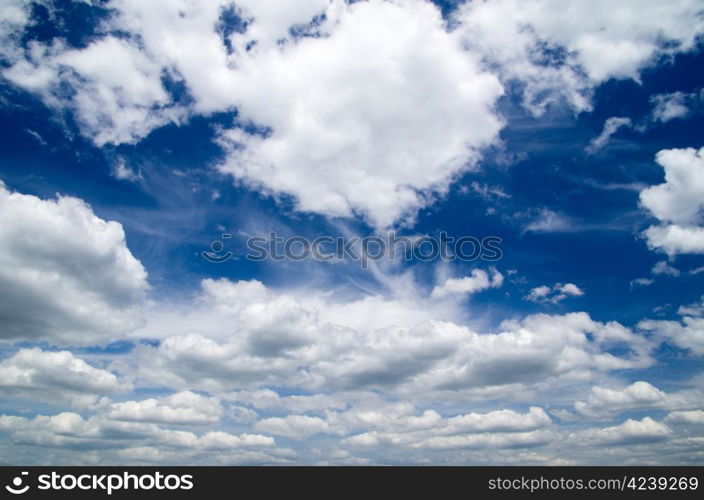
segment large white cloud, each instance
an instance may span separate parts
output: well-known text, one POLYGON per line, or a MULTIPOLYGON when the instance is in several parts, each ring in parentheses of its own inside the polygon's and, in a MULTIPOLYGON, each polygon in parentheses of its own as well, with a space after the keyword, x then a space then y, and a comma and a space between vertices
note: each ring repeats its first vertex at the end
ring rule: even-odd
POLYGON ((266 190, 293 195, 298 209, 335 216, 349 216, 357 212, 379 227, 388 226, 426 203, 426 196, 435 191, 444 192, 452 178, 476 160, 479 148, 493 141, 501 125, 492 108, 502 89, 496 77, 481 71, 473 55, 463 51, 457 41, 446 31, 437 9, 425 2, 385 2, 377 0, 352 4, 322 28, 327 36, 320 38, 304 38, 278 49, 257 52, 239 61, 238 90, 242 97, 239 107, 244 117, 272 129, 266 138, 245 134, 239 129, 222 132, 222 143, 230 150, 230 158, 220 169, 266 190))
POLYGON ((125 243, 125 235, 120 223, 99 219, 84 201, 70 197, 59 197, 54 201, 10 191, 4 184, 0 184, 0 313, 2 338, 30 340, 44 339, 63 344, 85 345, 121 336, 141 324, 140 306, 147 288, 147 275, 141 264, 130 252, 125 243))
POLYGON ((704 149, 685 148, 679 149, 661 150, 656 156, 656 160, 665 170, 665 182, 642 191, 640 195, 641 205, 660 221, 659 225, 649 227, 644 233, 650 247, 663 251, 669 255, 684 253, 704 253, 704 189, 704 149))
MULTIPOLYGON (((587 377, 592 373, 648 366, 653 362, 649 354, 652 346, 646 339, 619 324, 594 322, 585 312, 560 316, 534 315, 519 321, 507 321, 497 333, 478 333, 453 321, 441 321, 415 316, 396 324, 375 324, 378 313, 367 314, 365 322, 356 317, 334 314, 343 307, 334 300, 311 297, 306 290, 277 293, 256 282, 204 281, 204 295, 195 303, 206 303, 214 315, 209 319, 203 314, 201 328, 209 334, 198 333, 196 323, 186 316, 184 323, 190 331, 166 336, 158 346, 140 346, 131 357, 139 377, 175 387, 222 391, 230 389, 285 385, 310 390, 364 390, 376 388, 395 392, 429 396, 435 391, 481 391, 587 377), (607 351, 618 346, 625 347, 625 354, 617 356, 607 351)), ((408 304, 408 310, 421 309, 431 314, 438 298, 408 304)), ((364 306, 384 309, 388 301, 364 306)), ((181 322, 177 314, 169 321, 175 325, 181 322)))
MULTIPOLYGON (((15 84, 38 93, 52 107, 73 109, 83 132, 98 144, 135 142, 166 122, 183 120, 187 115, 237 109, 239 122, 255 124, 264 134, 249 134, 238 128, 220 130, 219 139, 228 156, 219 168, 245 184, 270 194, 291 196, 297 209, 332 216, 360 215, 373 225, 381 228, 412 217, 480 157, 481 149, 495 140, 502 121, 493 107, 503 90, 496 75, 508 82, 517 81, 523 86, 526 105, 537 114, 562 95, 579 111, 590 108, 589 92, 595 85, 609 78, 638 78, 640 70, 662 55, 690 49, 703 25, 697 0, 677 2, 621 2, 617 7, 605 0, 572 2, 567 9, 557 0, 465 2, 447 24, 436 6, 425 0, 376 0, 348 3, 341 0, 251 1, 210 1, 170 0, 158 3, 129 0, 110 0, 111 15, 100 27, 100 36, 86 48, 72 49, 59 40, 33 44, 25 51, 6 39, 11 66, 2 73, 15 84), (174 103, 162 80, 166 77, 183 83, 192 99, 174 103), (243 22, 239 29, 223 29, 224 13, 235 12, 243 22)), ((16 3, 5 24, 15 33, 28 21, 21 3, 16 3)))

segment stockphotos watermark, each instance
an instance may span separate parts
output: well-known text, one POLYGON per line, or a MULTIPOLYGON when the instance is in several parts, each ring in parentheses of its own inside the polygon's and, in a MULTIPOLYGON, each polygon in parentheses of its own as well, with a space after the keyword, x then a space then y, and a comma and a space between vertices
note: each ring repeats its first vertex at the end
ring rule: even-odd
MULTIPOLYGON (((499 261, 503 255, 501 248, 502 238, 495 236, 488 236, 481 238, 470 236, 455 237, 441 231, 437 237, 429 236, 400 236, 393 232, 389 232, 384 236, 346 237, 320 236, 312 239, 301 236, 284 237, 273 231, 266 236, 256 236, 248 238, 246 259, 255 262, 270 260, 275 261, 302 261, 310 259, 327 262, 348 260, 360 263, 362 269, 368 269, 370 263, 386 259, 391 260, 401 259, 427 262, 440 259, 446 261, 473 261, 478 259, 490 262, 499 261)), ((234 253, 227 248, 227 242, 232 239, 232 234, 221 234, 221 239, 212 242, 209 251, 204 251, 200 254, 211 263, 223 263, 233 258, 234 253)))
POLYGON ((41 474, 36 477, 36 484, 32 487, 27 480, 29 475, 28 471, 23 471, 12 479, 11 483, 5 486, 6 491, 14 495, 22 495, 33 489, 41 491, 73 491, 80 490, 85 491, 104 492, 111 496, 115 491, 130 491, 159 490, 163 491, 190 490, 194 487, 193 474, 162 474, 161 472, 136 474, 128 472, 105 474, 82 474, 60 473, 53 471, 49 474, 41 474))

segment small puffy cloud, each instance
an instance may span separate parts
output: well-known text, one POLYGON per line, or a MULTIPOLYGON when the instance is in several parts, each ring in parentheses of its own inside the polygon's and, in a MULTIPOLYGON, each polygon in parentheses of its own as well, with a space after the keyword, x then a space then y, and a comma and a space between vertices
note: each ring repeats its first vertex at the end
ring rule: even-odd
POLYGON ((620 117, 611 117, 606 120, 600 134, 592 140, 585 150, 590 154, 594 154, 604 148, 614 134, 620 129, 626 127, 630 128, 632 126, 632 122, 630 118, 620 117))
POLYGON ((88 395, 112 394, 131 390, 131 385, 118 379, 112 372, 94 367, 67 351, 50 352, 35 348, 23 348, 12 356, 0 362, 0 393, 14 397, 44 401, 58 401, 78 398, 88 395))
POLYGON ((87 345, 121 336, 141 325, 141 305, 148 287, 146 273, 140 262, 132 255, 126 245, 123 227, 115 221, 105 221, 96 216, 88 205, 79 199, 68 197, 47 200, 10 191, 0 182, 0 317, 2 321, 1 336, 6 339, 38 340, 43 339, 62 344, 87 345))
POLYGON ((142 179, 142 176, 140 172, 133 169, 128 165, 125 159, 121 157, 117 160, 113 166, 111 173, 116 179, 129 181, 132 182, 136 182, 142 179))
POLYGON ((672 266, 666 261, 658 261, 653 267, 651 271, 653 275, 661 275, 674 277, 678 277, 681 273, 678 269, 672 266))
POLYGON ((654 96, 650 99, 654 103, 654 108, 652 112, 653 120, 657 121, 666 122, 676 118, 681 118, 687 115, 689 110, 685 104, 685 94, 681 92, 676 92, 669 94, 662 94, 654 96))
POLYGON ((639 286, 646 287, 652 285, 655 281, 654 279, 648 278, 639 278, 632 280, 630 283, 631 288, 634 288, 639 286))
POLYGON ((651 249, 661 250, 669 255, 684 253, 704 253, 704 218, 704 148, 699 150, 689 148, 664 150, 657 153, 656 160, 665 170, 665 183, 649 187, 640 193, 640 203, 661 223, 650 227, 643 233, 651 249))
POLYGON ((159 424, 204 425, 217 423, 224 412, 217 398, 203 396, 189 391, 184 391, 160 398, 153 398, 137 401, 128 401, 113 403, 105 415, 112 420, 135 422, 151 422, 159 424))
POLYGON ((431 297, 436 298, 441 298, 449 296, 464 296, 479 292, 491 288, 499 288, 503 283, 503 275, 493 268, 490 275, 485 271, 478 269, 474 269, 469 276, 461 278, 452 278, 448 279, 441 285, 435 286, 431 293, 431 297))
POLYGON ((646 287, 655 283, 655 277, 661 276, 674 277, 678 277, 682 274, 680 270, 672 266, 665 260, 661 261, 658 261, 651 269, 652 278, 644 277, 631 280, 630 285, 631 289, 638 287, 646 287))
POLYGON ((688 316, 699 317, 704 316, 704 296, 702 296, 699 302, 681 306, 678 309, 678 314, 682 316, 688 316))
POLYGON ((321 418, 304 415, 290 415, 283 418, 274 417, 262 420, 258 422, 254 426, 256 430, 270 434, 279 435, 295 439, 304 439, 319 433, 326 433, 329 429, 327 422, 321 418))
POLYGON ((657 442, 669 439, 673 434, 671 430, 668 426, 649 417, 645 417, 641 420, 629 419, 619 425, 610 427, 589 429, 581 432, 572 434, 571 438, 583 445, 601 446, 624 445, 633 445, 657 442))
POLYGON ((688 116, 692 111, 700 107, 704 98, 704 89, 700 89, 699 92, 686 93, 682 92, 677 92, 665 94, 659 94, 654 96, 650 99, 653 106, 651 117, 652 121, 666 122, 688 116))
POLYGON ((551 303, 556 304, 569 297, 576 297, 583 296, 584 294, 583 290, 573 283, 566 283, 564 284, 558 283, 552 286, 544 285, 531 289, 525 299, 532 302, 543 303, 551 303))

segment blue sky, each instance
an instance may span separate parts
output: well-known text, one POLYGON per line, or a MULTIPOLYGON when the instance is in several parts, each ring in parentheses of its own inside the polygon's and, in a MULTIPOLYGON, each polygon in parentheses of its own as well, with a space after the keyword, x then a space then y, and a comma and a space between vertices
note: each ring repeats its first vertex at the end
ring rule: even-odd
POLYGON ((704 152, 700 134, 704 128, 704 20, 700 2, 622 2, 616 14, 608 2, 573 1, 566 10, 551 0, 469 2, 298 0, 287 3, 170 0, 157 8, 132 0, 78 2, 12 0, 0 11, 0 155, 0 326, 0 463, 243 463, 674 464, 701 463, 704 425, 701 360, 704 351, 704 152), (381 260, 365 270, 355 261, 252 262, 245 257, 250 236, 376 236, 392 230, 406 236, 501 237, 499 262, 381 260), (225 232, 234 258, 217 265, 200 256, 225 232))

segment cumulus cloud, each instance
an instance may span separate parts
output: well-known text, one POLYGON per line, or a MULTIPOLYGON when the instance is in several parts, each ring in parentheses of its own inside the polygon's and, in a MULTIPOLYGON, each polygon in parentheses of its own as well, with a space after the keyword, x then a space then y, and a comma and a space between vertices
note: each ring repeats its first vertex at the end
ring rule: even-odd
POLYGON ((700 425, 704 425, 704 411, 700 410, 694 410, 692 411, 675 411, 671 412, 666 416, 665 421, 670 424, 679 424, 700 425))
POLYGON ((410 448, 462 448, 466 447, 487 448, 532 445, 545 442, 551 433, 543 431, 552 426, 552 421, 542 408, 531 407, 525 414, 507 409, 445 417, 434 410, 419 410, 409 403, 384 401, 380 398, 367 398, 344 411, 327 411, 322 418, 305 415, 289 415, 261 420, 255 426, 256 430, 297 439, 304 439, 320 433, 340 436, 344 443, 356 447, 370 447, 388 444, 410 448))
POLYGON ((656 336, 660 341, 667 342, 682 349, 688 350, 693 354, 698 356, 704 354, 704 297, 700 302, 686 305, 679 307, 677 312, 680 317, 680 320, 653 320, 647 319, 638 323, 638 328, 650 332, 656 336))
POLYGON ((135 446, 160 446, 188 450, 230 450, 239 448, 262 447, 272 446, 276 443, 272 437, 255 434, 247 434, 235 435, 220 431, 212 431, 199 435, 192 432, 172 430, 147 423, 114 421, 98 416, 85 419, 77 413, 66 412, 50 416, 38 415, 32 418, 4 415, 0 415, 0 430, 8 432, 15 443, 22 445, 36 445, 48 448, 56 447, 88 450, 93 449, 122 449, 135 446))
POLYGON ((597 446, 626 445, 633 445, 651 443, 669 439, 672 435, 672 431, 668 426, 649 417, 645 417, 640 420, 628 419, 620 425, 610 427, 590 429, 572 435, 572 439, 576 439, 581 443, 597 446))
MULTIPOLYGON (((258 282, 219 281, 204 281, 205 294, 195 302, 205 301, 213 313, 208 326, 205 314, 202 328, 209 331, 207 336, 196 332, 166 335, 157 346, 141 345, 126 360, 142 378, 175 387, 220 391, 245 388, 251 390, 282 385, 316 391, 365 390, 375 388, 397 393, 430 394, 434 391, 477 391, 577 376, 588 372, 646 366, 652 362, 649 355, 650 345, 646 339, 617 323, 598 323, 583 312, 561 316, 535 315, 520 321, 506 322, 497 333, 478 333, 453 321, 441 321, 415 316, 415 320, 399 315, 403 323, 377 324, 378 311, 387 308, 385 301, 374 304, 378 309, 365 316, 338 313, 342 311, 370 311, 371 305, 364 303, 365 309, 348 309, 333 300, 312 299, 308 291, 281 293, 268 289, 258 282), (624 355, 616 356, 606 351, 617 344, 625 347, 624 355)), ((418 309, 433 313, 429 303, 416 302, 409 310, 418 309)), ((173 325, 179 323, 178 316, 171 319, 173 325)))
POLYGON ((67 351, 44 351, 38 348, 25 348, 0 362, 0 393, 18 398, 57 402, 82 396, 110 394, 130 391, 132 387, 129 383, 122 381, 109 371, 94 367, 67 351))
POLYGON ((223 411, 222 407, 216 398, 203 396, 190 391, 183 391, 161 398, 151 398, 138 401, 128 401, 113 403, 108 410, 106 416, 112 420, 135 422, 151 422, 159 424, 204 425, 217 423, 221 418, 223 411))
POLYGON ((681 321, 649 320, 644 320, 638 323, 638 327, 644 330, 651 331, 655 333, 665 341, 682 349, 689 350, 692 354, 700 356, 704 354, 704 318, 700 317, 684 316, 681 321))
MULTIPOLYGON (((612 6, 607 0, 574 2, 567 10, 556 0, 465 2, 447 24, 434 4, 420 0, 352 2, 316 0, 290 2, 217 0, 197 5, 185 0, 171 0, 157 4, 132 0, 110 0, 111 15, 98 28, 98 35, 88 46, 74 49, 58 38, 50 42, 31 42, 25 50, 8 38, 10 64, 2 75, 18 86, 37 93, 50 107, 72 110, 83 133, 99 145, 137 142, 155 128, 193 115, 237 109, 240 121, 254 126, 255 134, 238 127, 220 130, 219 139, 228 156, 218 167, 248 186, 276 196, 290 196, 297 209, 333 217, 360 215, 378 229, 412 219, 419 209, 447 191, 452 180, 478 161, 482 148, 495 142, 503 121, 493 107, 504 88, 499 81, 520 83, 526 106, 538 115, 548 104, 565 98, 577 110, 589 109, 591 88, 609 78, 639 78, 639 72, 657 57, 691 49, 704 24, 696 0, 664 4, 656 0, 612 6), (177 102, 164 83, 169 80, 182 83, 190 98, 177 102), (642 15, 629 15, 636 7, 642 15)), ((16 0, 1 24, 8 33, 19 33, 27 23, 25 3, 16 0)))
POLYGON ((434 287, 431 293, 431 297, 437 298, 441 298, 454 295, 464 296, 482 291, 491 288, 499 288, 503 283, 503 275, 495 269, 491 269, 491 275, 480 269, 476 269, 471 272, 471 275, 461 278, 452 278, 448 279, 441 285, 434 287))
POLYGON ((635 410, 650 409, 686 409, 695 408, 701 404, 702 393, 697 389, 689 389, 676 392, 665 392, 645 381, 637 381, 625 387, 606 387, 596 386, 592 388, 588 398, 584 401, 577 401, 574 406, 577 412, 585 416, 595 418, 607 418, 619 413, 635 410))
POLYGON ((141 264, 130 252, 125 243, 124 231, 118 222, 101 220, 84 201, 69 197, 59 197, 55 200, 45 200, 11 191, 0 183, 0 316, 2 320, 2 337, 6 339, 44 339, 63 344, 85 345, 120 336, 141 325, 140 305, 147 287, 147 275, 141 264))
POLYGON ((15 84, 39 94, 50 107, 60 109, 65 107, 73 111, 82 132, 93 140, 96 145, 130 143, 136 142, 144 137, 153 129, 172 121, 177 122, 183 113, 172 106, 171 97, 162 85, 163 69, 129 41, 112 36, 108 36, 81 49, 70 49, 58 41, 47 47, 33 42, 24 58, 3 72, 4 77, 15 84), (67 84, 72 91, 66 96, 67 84))
POLYGON ((671 256, 684 253, 704 253, 704 231, 702 214, 704 214, 704 149, 685 148, 681 149, 660 150, 656 156, 656 161, 665 170, 665 182, 645 189, 640 193, 640 203, 646 209, 659 221, 658 225, 651 226, 643 233, 650 248, 662 251, 671 256))
POLYGON ((678 309, 678 313, 682 316, 688 316, 699 317, 704 316, 704 296, 702 296, 699 302, 694 303, 681 306, 678 309))
POLYGON ((583 296, 584 294, 583 290, 573 283, 558 283, 551 286, 544 285, 531 289, 525 299, 532 302, 545 303, 551 303, 556 304, 569 297, 576 297, 583 296))
POLYGON ((326 36, 302 39, 279 50, 260 50, 242 61, 240 92, 243 96, 239 109, 251 120, 272 130, 264 137, 244 133, 241 129, 222 131, 221 142, 231 155, 220 169, 264 190, 292 195, 298 209, 334 216, 350 216, 357 212, 377 227, 385 227, 404 217, 412 216, 434 192, 444 193, 453 178, 476 161, 480 148, 493 142, 502 124, 492 107, 503 90, 496 77, 482 70, 473 54, 463 51, 456 39, 447 32, 437 8, 426 2, 387 2, 375 0, 350 4, 321 29, 326 36), (271 95, 278 96, 272 107, 271 95))
POLYGON ((316 434, 327 432, 329 427, 326 421, 320 418, 303 415, 289 415, 283 418, 274 417, 262 420, 255 424, 255 429, 271 434, 284 436, 295 439, 304 439, 316 434))
POLYGON ((621 2, 615 6, 607 0, 571 2, 568 9, 558 0, 495 0, 486 2, 467 2, 460 6, 456 18, 461 25, 459 31, 468 45, 483 55, 488 62, 496 66, 504 79, 518 81, 524 86, 524 104, 536 114, 540 114, 550 102, 563 98, 578 110, 590 109, 590 91, 597 84, 611 78, 639 78, 640 71, 654 60, 656 56, 691 49, 704 26, 699 5, 695 0, 666 5, 656 0, 641 2, 621 2), (633 9, 638 9, 639 16, 632 16, 633 9))

